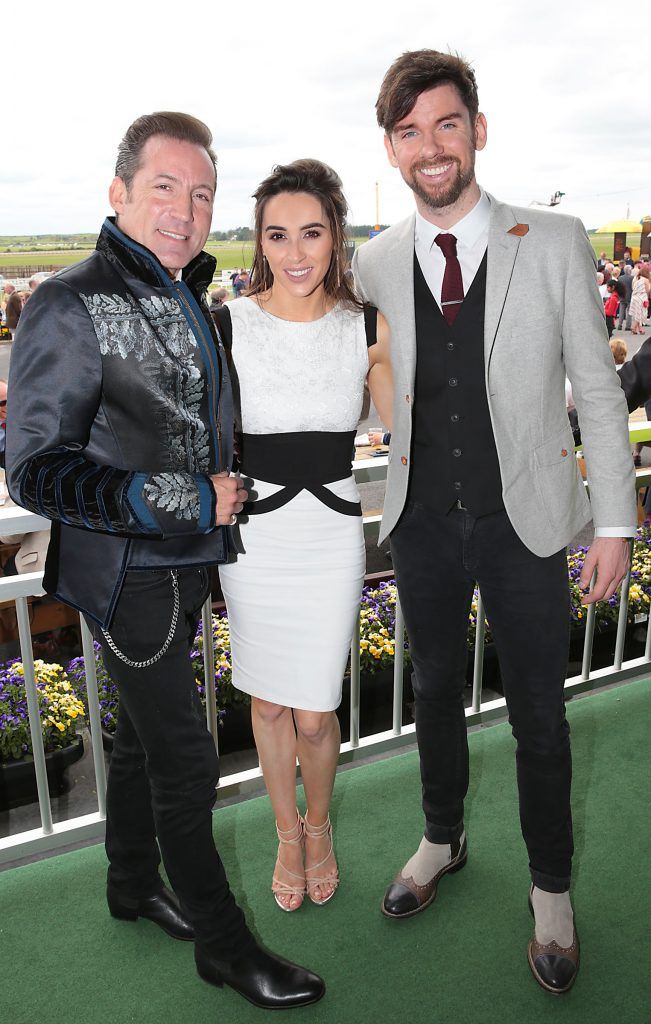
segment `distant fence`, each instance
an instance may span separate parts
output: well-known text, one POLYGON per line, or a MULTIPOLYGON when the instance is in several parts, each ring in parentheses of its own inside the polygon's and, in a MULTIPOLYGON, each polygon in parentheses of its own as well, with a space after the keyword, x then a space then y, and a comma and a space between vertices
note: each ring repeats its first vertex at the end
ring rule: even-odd
MULTIPOLYGON (((35 265, 25 266, 0 266, 0 276, 6 281, 13 283, 18 287, 18 282, 25 282, 34 276, 43 273, 52 273, 64 269, 66 265, 59 264, 35 265)), ((216 270, 213 283, 229 288, 231 287, 230 275, 234 272, 235 267, 230 269, 216 270)), ((86 254, 80 253, 79 258, 85 258, 86 254)))
POLYGON ((51 264, 36 264, 27 266, 0 266, 0 274, 5 280, 14 279, 29 279, 34 276, 41 273, 52 273, 64 268, 64 265, 60 264, 55 265, 51 264))

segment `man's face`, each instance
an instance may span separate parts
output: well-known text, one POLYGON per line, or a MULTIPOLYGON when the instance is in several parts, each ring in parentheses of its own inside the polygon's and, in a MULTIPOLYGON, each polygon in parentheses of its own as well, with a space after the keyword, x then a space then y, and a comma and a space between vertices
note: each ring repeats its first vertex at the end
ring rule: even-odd
POLYGON ((7 415, 6 403, 7 397, 7 386, 6 382, 0 380, 0 423, 5 422, 7 415))
POLYGON ((483 114, 478 114, 474 125, 457 89, 453 85, 445 84, 421 93, 410 112, 394 128, 390 136, 385 135, 385 145, 390 163, 399 169, 404 180, 414 192, 418 200, 427 207, 436 210, 453 206, 474 181, 475 151, 483 149, 486 143, 486 122, 483 114))
POLYGON ((109 189, 110 202, 117 215, 119 228, 136 242, 148 248, 173 277, 202 250, 210 230, 215 189, 215 174, 211 159, 200 145, 154 135, 143 148, 139 167, 135 174, 129 192, 122 178, 115 177, 109 189))

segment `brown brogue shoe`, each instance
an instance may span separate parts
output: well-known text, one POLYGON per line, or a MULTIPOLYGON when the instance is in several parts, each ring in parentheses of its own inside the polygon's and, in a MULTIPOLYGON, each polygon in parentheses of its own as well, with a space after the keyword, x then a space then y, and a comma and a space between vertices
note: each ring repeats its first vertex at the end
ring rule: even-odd
POLYGON ((554 994, 561 994, 567 992, 573 985, 577 975, 579 966, 579 941, 575 930, 573 936, 573 943, 568 947, 561 947, 554 941, 544 945, 540 943, 533 937, 530 941, 528 947, 528 961, 534 978, 542 988, 554 994))
POLYGON ((402 875, 402 871, 398 873, 385 893, 381 906, 381 910, 384 915, 394 919, 411 917, 428 907, 435 899, 439 880, 447 873, 455 873, 465 866, 467 859, 467 843, 464 836, 463 844, 458 842, 451 844, 452 859, 425 884, 419 885, 411 877, 402 875))
MULTIPOLYGON (((573 928, 572 942, 569 947, 562 947, 554 940, 546 944, 539 943, 534 935, 528 945, 528 962, 534 978, 541 987, 554 994, 562 994, 568 991, 574 983, 578 972, 580 955, 579 942, 575 924, 573 928)), ((531 915, 535 918, 534 908, 530 891, 528 904, 531 915)))

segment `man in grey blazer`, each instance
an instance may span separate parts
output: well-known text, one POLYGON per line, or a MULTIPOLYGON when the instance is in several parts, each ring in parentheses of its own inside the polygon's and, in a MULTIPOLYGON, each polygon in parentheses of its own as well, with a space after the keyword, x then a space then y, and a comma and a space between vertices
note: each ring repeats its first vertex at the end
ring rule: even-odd
POLYGON ((575 979, 580 959, 569 892, 573 848, 570 802, 571 754, 563 697, 569 633, 569 596, 565 547, 592 516, 596 532, 581 575, 586 604, 611 597, 628 568, 628 538, 635 533, 635 499, 625 403, 608 345, 602 305, 595 283, 595 258, 581 223, 574 218, 507 206, 481 190, 475 178, 475 153, 486 145, 487 121, 479 111, 474 71, 461 58, 426 49, 401 55, 386 73, 376 106, 388 156, 414 194, 417 212, 360 248, 352 266, 362 296, 382 310, 391 328, 395 399, 382 537, 389 535, 411 649, 425 821, 425 837, 384 894, 383 913, 392 918, 410 917, 433 902, 440 877, 462 868, 468 857, 462 808, 468 785, 468 754, 463 700, 468 616, 475 581, 480 585, 499 656, 505 695, 515 739, 521 825, 529 857, 535 932, 527 950, 530 967, 539 985, 554 993, 568 991, 575 979), (581 425, 591 489, 589 502, 576 465, 563 391, 568 374, 581 425))

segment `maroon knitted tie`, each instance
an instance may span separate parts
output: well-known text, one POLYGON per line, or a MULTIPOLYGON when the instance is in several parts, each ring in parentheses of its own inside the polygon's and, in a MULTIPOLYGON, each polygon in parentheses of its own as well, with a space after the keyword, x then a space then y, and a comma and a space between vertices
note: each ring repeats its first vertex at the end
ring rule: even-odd
POLYGON ((436 236, 435 241, 442 251, 446 260, 446 267, 442 283, 441 304, 443 314, 448 324, 452 327, 464 298, 462 275, 456 252, 457 240, 453 234, 447 233, 441 233, 436 236))

